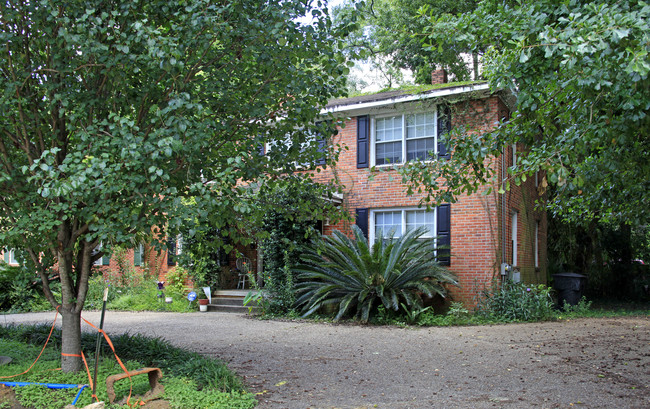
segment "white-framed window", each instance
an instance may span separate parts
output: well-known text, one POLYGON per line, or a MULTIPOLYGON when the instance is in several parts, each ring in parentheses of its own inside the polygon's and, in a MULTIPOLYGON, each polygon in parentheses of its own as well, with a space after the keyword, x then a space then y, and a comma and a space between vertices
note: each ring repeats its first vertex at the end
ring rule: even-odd
MULTIPOLYGON (((110 254, 105 254, 100 258, 96 260, 92 263, 96 266, 100 266, 104 265, 105 266, 110 264, 110 254)), ((100 243, 97 247, 93 252, 93 255, 102 250, 103 248, 103 243, 100 243)))
POLYGON ((518 263, 518 239, 517 235, 518 229, 518 211, 513 211, 511 215, 511 226, 512 248, 512 265, 517 267, 518 263))
POLYGON ((182 235, 178 234, 175 239, 170 237, 167 241, 167 262, 168 266, 173 266, 177 264, 177 256, 182 253, 182 235))
POLYGON ((392 209, 376 209, 370 211, 369 235, 370 243, 374 243, 375 237, 380 236, 386 238, 390 237, 391 233, 394 233, 394 237, 400 237, 410 230, 423 226, 428 228, 428 232, 423 235, 422 238, 434 238, 436 235, 436 214, 435 209, 428 211, 424 209, 410 208, 394 208, 392 209))
POLYGON ((377 166, 395 164, 401 164, 413 160, 430 160, 436 158, 438 147, 438 124, 437 111, 434 109, 430 111, 411 113, 374 116, 371 123, 371 153, 372 163, 377 166))
POLYGON ((16 258, 16 254, 14 249, 4 249, 3 256, 4 262, 8 264, 12 264, 15 265, 19 264, 19 263, 16 258))
POLYGON ((133 251, 134 253, 134 266, 143 266, 144 264, 144 257, 145 259, 144 252, 144 247, 141 243, 140 245, 136 246, 133 251))

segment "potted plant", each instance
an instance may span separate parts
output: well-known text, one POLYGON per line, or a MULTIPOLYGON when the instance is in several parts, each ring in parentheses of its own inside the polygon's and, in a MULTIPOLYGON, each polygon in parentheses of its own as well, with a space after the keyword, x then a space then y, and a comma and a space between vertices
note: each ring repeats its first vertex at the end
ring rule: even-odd
POLYGON ((206 312, 209 302, 210 301, 206 298, 199 298, 198 301, 199 306, 199 310, 202 312, 206 312))

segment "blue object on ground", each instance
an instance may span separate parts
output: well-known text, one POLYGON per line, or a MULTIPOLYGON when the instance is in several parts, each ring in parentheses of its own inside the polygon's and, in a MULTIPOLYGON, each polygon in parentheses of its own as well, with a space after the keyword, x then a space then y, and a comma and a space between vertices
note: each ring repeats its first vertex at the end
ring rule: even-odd
POLYGON ((72 403, 72 405, 75 405, 81 394, 81 392, 89 385, 71 384, 65 384, 47 383, 25 382, 0 382, 0 384, 11 387, 17 387, 33 385, 43 386, 52 389, 65 389, 80 388, 80 389, 72 403))

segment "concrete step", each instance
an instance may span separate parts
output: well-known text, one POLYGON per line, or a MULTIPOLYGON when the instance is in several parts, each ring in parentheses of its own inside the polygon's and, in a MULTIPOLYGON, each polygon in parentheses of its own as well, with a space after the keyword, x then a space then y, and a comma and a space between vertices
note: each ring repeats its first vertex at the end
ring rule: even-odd
POLYGON ((242 306, 244 298, 242 297, 212 297, 212 304, 219 305, 221 305, 242 306))
POLYGON ((248 306, 238 305, 230 305, 212 304, 208 304, 208 312, 220 312, 239 313, 248 314, 249 312, 254 314, 259 312, 259 307, 253 307, 249 308, 248 306))
POLYGON ((249 311, 254 313, 259 311, 259 307, 253 302, 246 306, 242 305, 244 300, 251 290, 218 290, 212 294, 212 302, 208 306, 208 311, 230 312, 241 313, 249 313, 249 311))

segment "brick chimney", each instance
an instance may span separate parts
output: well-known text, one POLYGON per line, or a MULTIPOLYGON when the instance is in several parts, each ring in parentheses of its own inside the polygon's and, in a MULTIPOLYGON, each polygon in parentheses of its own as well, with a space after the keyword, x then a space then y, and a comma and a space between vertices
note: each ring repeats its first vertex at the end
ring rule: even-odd
POLYGON ((441 84, 447 83, 447 72, 443 69, 437 69, 439 70, 434 70, 431 74, 431 81, 432 85, 441 84))

